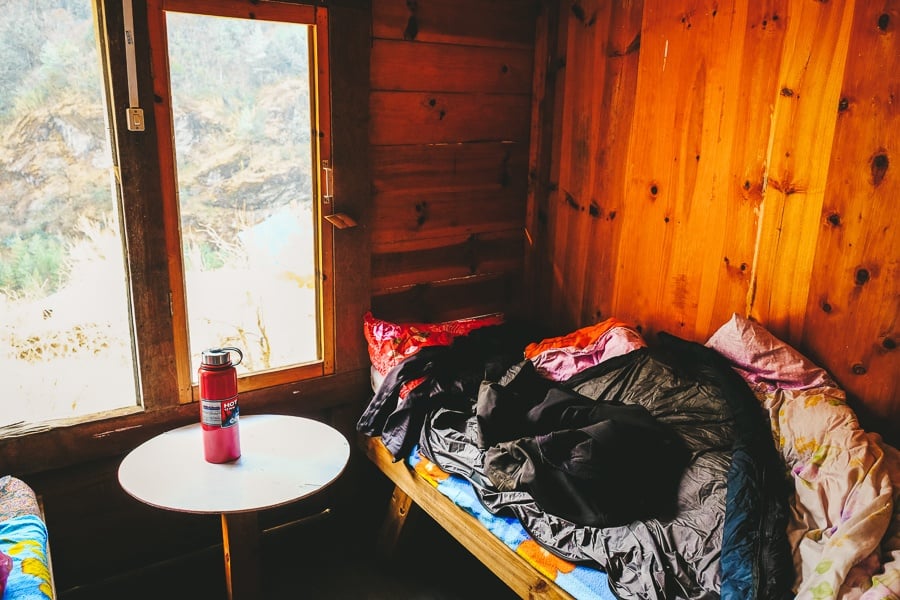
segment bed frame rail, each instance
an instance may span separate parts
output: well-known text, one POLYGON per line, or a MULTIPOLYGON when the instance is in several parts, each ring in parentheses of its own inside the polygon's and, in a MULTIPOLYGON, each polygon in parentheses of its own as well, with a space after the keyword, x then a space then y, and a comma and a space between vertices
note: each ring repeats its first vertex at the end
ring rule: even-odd
POLYGON ((417 505, 430 516, 517 594, 523 599, 548 600, 574 600, 571 596, 487 530, 476 518, 461 509, 408 467, 404 461, 394 462, 391 455, 378 438, 363 437, 359 439, 368 457, 396 486, 391 499, 379 540, 380 550, 387 555, 391 554, 402 530, 403 525, 413 505, 417 505))

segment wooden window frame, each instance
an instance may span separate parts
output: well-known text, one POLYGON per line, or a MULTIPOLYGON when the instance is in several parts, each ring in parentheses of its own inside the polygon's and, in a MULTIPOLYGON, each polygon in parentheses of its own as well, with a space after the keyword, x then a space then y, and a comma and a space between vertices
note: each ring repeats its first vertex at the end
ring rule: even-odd
POLYGON ((325 7, 262 1, 251 5, 239 0, 223 0, 212 2, 198 2, 194 0, 147 0, 147 9, 153 74, 154 114, 158 130, 168 134, 159 136, 157 144, 167 248, 174 348, 175 369, 178 385, 178 403, 187 403, 199 400, 199 388, 192 380, 178 202, 174 134, 169 76, 166 12, 175 12, 287 23, 310 26, 309 50, 310 64, 310 114, 314 129, 313 144, 313 211, 316 234, 317 305, 320 360, 238 377, 238 390, 242 392, 329 375, 334 371, 334 322, 333 229, 323 225, 325 216, 331 214, 332 203, 323 195, 323 164, 331 164, 331 120, 328 53, 328 13, 325 7))
MULTIPOLYGON (((114 169, 119 189, 128 258, 128 270, 143 405, 33 429, 24 435, 0 437, 0 454, 7 472, 22 475, 44 473, 123 454, 158 433, 199 419, 195 403, 180 403, 169 296, 170 278, 157 142, 161 134, 154 117, 154 97, 146 0, 132 0, 139 101, 145 112, 146 131, 130 133, 124 119, 129 106, 122 3, 117 0, 94 0, 100 35, 100 52, 104 67, 114 169)), ((340 126, 332 131, 333 197, 330 210, 352 216, 360 226, 333 233, 333 243, 322 251, 331 253, 334 263, 332 332, 334 347, 333 374, 241 392, 241 407, 250 413, 267 412, 306 415, 340 415, 355 423, 360 401, 370 391, 369 362, 361 326, 363 314, 370 308, 371 250, 369 227, 371 196, 371 166, 367 138, 369 123, 369 57, 371 50, 372 9, 370 0, 337 0, 328 3, 328 32, 331 40, 340 40, 327 48, 331 94, 331 114, 339 117, 340 126)))

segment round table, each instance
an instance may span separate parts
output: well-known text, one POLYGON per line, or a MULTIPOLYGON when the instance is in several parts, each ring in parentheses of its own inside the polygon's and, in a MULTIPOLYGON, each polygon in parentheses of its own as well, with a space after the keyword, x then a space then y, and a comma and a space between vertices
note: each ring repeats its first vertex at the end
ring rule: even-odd
POLYGON ((229 598, 260 598, 257 511, 297 501, 316 493, 338 478, 347 464, 350 452, 349 443, 339 432, 327 425, 307 418, 279 415, 249 415, 239 419, 241 457, 229 463, 217 464, 206 462, 203 455, 202 432, 199 422, 160 434, 137 447, 123 459, 118 472, 119 484, 129 494, 144 503, 159 508, 180 512, 221 515, 224 545, 226 582, 229 598))

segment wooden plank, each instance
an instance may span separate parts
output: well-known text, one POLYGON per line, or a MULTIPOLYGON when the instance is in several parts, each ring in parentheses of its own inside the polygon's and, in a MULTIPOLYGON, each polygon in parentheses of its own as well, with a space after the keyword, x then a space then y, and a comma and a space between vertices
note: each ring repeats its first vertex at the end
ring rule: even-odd
POLYGON ((388 193, 392 191, 460 191, 480 189, 490 189, 499 190, 512 187, 524 191, 527 179, 527 144, 487 142, 483 143, 417 145, 413 146, 376 146, 372 148, 372 175, 375 194, 388 193))
POLYGON ((609 14, 607 29, 598 52, 604 63, 605 77, 593 81, 592 93, 597 105, 603 107, 603 113, 591 141, 594 173, 590 189, 590 227, 588 231, 587 254, 592 262, 587 274, 580 306, 579 325, 586 325, 614 316, 612 286, 618 265, 626 186, 627 148, 635 114, 635 98, 640 54, 642 20, 644 4, 641 0, 629 4, 615 4, 609 14))
POLYGON ((480 95, 445 93, 385 92, 375 91, 370 96, 370 117, 369 142, 374 145, 443 143, 487 141, 508 141, 527 142, 530 111, 530 101, 527 95, 480 95))
POLYGON ((734 312, 747 315, 752 287, 752 275, 765 179, 768 144, 771 132, 772 98, 779 88, 778 73, 772 66, 781 63, 786 30, 787 0, 764 3, 748 3, 738 86, 729 90, 729 109, 735 112, 736 120, 727 147, 723 148, 732 157, 725 196, 725 211, 719 224, 722 229, 723 240, 718 272, 714 287, 709 286, 713 279, 705 279, 701 294, 715 300, 704 304, 705 310, 711 310, 702 320, 714 327, 726 322, 734 312), (752 88, 756 93, 745 93, 752 88))
POLYGON ((221 517, 226 585, 228 600, 234 600, 258 598, 261 592, 259 531, 257 512, 223 513, 221 517))
POLYGON ((837 119, 822 212, 818 224, 818 238, 801 345, 836 377, 852 398, 861 417, 884 433, 900 440, 900 362, 898 320, 900 313, 900 228, 885 225, 897 222, 896 198, 900 197, 900 179, 891 174, 900 164, 897 142, 900 138, 900 116, 896 109, 897 76, 885 78, 885 74, 900 72, 900 38, 888 28, 900 14, 900 2, 885 3, 856 2, 846 67, 840 98, 835 108, 837 119))
POLYGON ((604 81, 606 64, 604 60, 606 42, 605 34, 610 22, 611 3, 589 0, 572 7, 567 13, 566 82, 563 93, 557 189, 550 199, 550 243, 552 247, 553 292, 550 300, 551 322, 560 329, 572 329, 578 325, 586 278, 578 275, 586 272, 593 192, 591 187, 595 174, 596 133, 605 113, 596 109, 595 81, 604 81))
POLYGON ((532 291, 526 299, 525 311, 532 319, 549 304, 545 299, 551 293, 547 284, 548 244, 547 218, 551 173, 553 166, 553 141, 558 128, 554 126, 558 113, 555 109, 557 100, 564 78, 558 75, 561 69, 559 51, 560 31, 560 4, 554 0, 541 0, 536 28, 534 56, 534 72, 532 92, 532 118, 530 132, 530 146, 528 159, 529 175, 525 230, 526 241, 525 268, 526 288, 532 291))
POLYGON ((421 42, 437 42, 483 46, 530 48, 533 44, 535 13, 535 3, 518 0, 456 0, 449 2, 438 0, 378 0, 373 7, 373 34, 375 38, 398 40, 413 40, 421 42))
POLYGON ((390 563, 394 560, 400 536, 411 511, 416 509, 411 497, 404 492, 398 485, 393 491, 376 543, 376 555, 379 559, 390 563))
MULTIPOLYGON (((96 460, 122 455, 152 437, 167 430, 194 422, 199 418, 199 406, 193 403, 156 410, 138 411, 127 415, 63 426, 25 436, 0 438, 0 455, 6 472, 21 476, 69 467, 96 460)), ((301 415, 337 405, 357 402, 370 388, 369 371, 367 366, 359 370, 242 393, 240 397, 241 414, 274 413, 301 415)), ((361 336, 361 315, 356 321, 356 335, 361 336)))
POLYGON ((393 251, 388 250, 392 246, 386 246, 384 252, 372 253, 372 290, 377 293, 393 288, 476 275, 485 275, 522 270, 523 237, 521 228, 501 232, 423 240, 412 249, 408 243, 395 244, 393 251))
POLYGON ((460 543, 522 598, 535 599, 572 599, 570 595, 560 588, 549 578, 534 568, 522 557, 508 548, 505 544, 492 534, 475 518, 462 510, 423 479, 419 477, 402 462, 394 462, 392 457, 377 438, 366 438, 361 441, 370 460, 407 495, 460 543))
POLYGON ((372 296, 372 312, 380 318, 393 321, 437 322, 496 313, 520 315, 519 303, 521 299, 521 272, 484 276, 476 276, 389 290, 372 296))
POLYGON ((530 94, 533 52, 527 48, 498 48, 415 43, 403 41, 375 40, 372 45, 371 88, 375 90, 523 94, 530 94))
POLYGON ((749 313, 782 339, 799 340, 803 331, 828 169, 853 16, 853 0, 840 0, 824 3, 789 0, 785 48, 779 71, 779 87, 774 98, 773 126, 757 258, 753 275, 756 286, 749 313))
MULTIPOLYGON (((721 277, 729 207, 736 199, 738 189, 733 188, 733 140, 738 131, 738 107, 747 95, 743 69, 745 56, 744 39, 760 24, 748 21, 748 2, 737 2, 733 10, 717 10, 715 3, 700 3, 693 12, 658 0, 645 0, 635 113, 628 154, 627 185, 613 305, 616 316, 643 326, 646 335, 661 329, 691 339, 701 340, 722 323, 714 321, 718 288, 733 286, 735 291, 725 296, 740 299, 746 289, 746 280, 721 277)), ((763 138, 755 137, 759 146, 750 150, 761 156, 764 151, 763 138)), ((746 256, 752 251, 752 245, 741 249, 746 256)), ((768 97, 770 88, 756 91, 768 97)))
POLYGON ((368 90, 371 11, 368 6, 360 9, 334 6, 329 9, 331 41, 330 56, 333 118, 332 137, 333 166, 335 171, 333 211, 346 213, 358 221, 361 227, 333 232, 333 242, 335 313, 335 371, 339 373, 367 367, 368 359, 365 343, 360 334, 360 317, 369 307, 370 268, 366 261, 360 261, 358 257, 370 254, 370 237, 367 230, 370 223, 371 189, 370 150, 368 145, 359 141, 365 139, 368 131, 368 90))
POLYGON ((468 235, 505 230, 522 227, 524 218, 524 194, 510 189, 498 192, 486 190, 455 192, 395 192, 376 195, 372 218, 372 243, 377 246, 389 243, 462 234, 468 235))

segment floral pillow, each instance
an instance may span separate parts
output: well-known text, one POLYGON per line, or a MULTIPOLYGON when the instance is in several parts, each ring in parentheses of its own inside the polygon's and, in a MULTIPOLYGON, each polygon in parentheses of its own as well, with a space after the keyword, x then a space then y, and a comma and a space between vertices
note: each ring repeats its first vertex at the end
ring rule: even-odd
POLYGON ((423 348, 431 346, 449 346, 455 338, 466 335, 475 329, 482 327, 503 324, 503 316, 499 314, 434 323, 395 323, 374 317, 370 311, 364 317, 364 333, 371 362, 377 371, 384 376, 394 367, 423 348))

